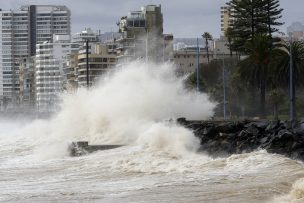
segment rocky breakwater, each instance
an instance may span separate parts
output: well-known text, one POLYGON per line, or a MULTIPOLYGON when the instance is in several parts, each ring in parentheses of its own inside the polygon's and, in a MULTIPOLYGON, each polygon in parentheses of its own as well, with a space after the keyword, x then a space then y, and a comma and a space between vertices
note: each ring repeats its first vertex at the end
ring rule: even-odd
POLYGON ((247 120, 234 122, 228 121, 189 121, 184 118, 180 118, 176 121, 181 125, 192 130, 197 137, 200 138, 201 144, 201 151, 207 152, 210 156, 223 156, 238 153, 251 152, 255 150, 264 149, 271 153, 275 153, 284 155, 293 159, 296 159, 304 161, 304 120, 291 124, 290 122, 282 121, 249 121, 247 120))

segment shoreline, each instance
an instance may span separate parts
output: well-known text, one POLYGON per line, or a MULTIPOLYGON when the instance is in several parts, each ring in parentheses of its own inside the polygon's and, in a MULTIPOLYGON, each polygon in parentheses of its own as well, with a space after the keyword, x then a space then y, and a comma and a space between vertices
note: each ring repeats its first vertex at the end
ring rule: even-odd
POLYGON ((259 149, 265 149, 267 152, 284 155, 289 158, 299 160, 304 162, 304 120, 296 122, 292 126, 290 122, 284 121, 269 121, 265 120, 253 121, 246 120, 242 121, 195 121, 187 120, 184 118, 178 118, 177 123, 193 131, 196 137, 200 139, 200 151, 204 152, 213 157, 217 157, 228 156, 234 154, 238 154, 252 152, 259 149))

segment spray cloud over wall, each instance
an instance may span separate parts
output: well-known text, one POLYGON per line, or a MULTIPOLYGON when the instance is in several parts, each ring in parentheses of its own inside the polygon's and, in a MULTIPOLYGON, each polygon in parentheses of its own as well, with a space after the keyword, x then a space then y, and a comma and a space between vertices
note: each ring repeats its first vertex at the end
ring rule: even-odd
POLYGON ((37 122, 28 127, 26 134, 34 138, 34 142, 39 145, 43 143, 48 144, 86 140, 93 144, 123 144, 134 145, 138 144, 151 149, 164 150, 170 153, 183 153, 183 151, 195 151, 199 145, 198 141, 189 130, 170 122, 163 122, 172 118, 185 117, 189 119, 206 119, 212 116, 215 105, 210 102, 207 95, 194 92, 185 89, 181 78, 177 78, 172 64, 145 64, 141 62, 133 62, 118 69, 114 73, 104 76, 97 87, 88 90, 84 89, 80 89, 76 94, 64 96, 64 102, 61 110, 56 117, 47 122, 37 122))

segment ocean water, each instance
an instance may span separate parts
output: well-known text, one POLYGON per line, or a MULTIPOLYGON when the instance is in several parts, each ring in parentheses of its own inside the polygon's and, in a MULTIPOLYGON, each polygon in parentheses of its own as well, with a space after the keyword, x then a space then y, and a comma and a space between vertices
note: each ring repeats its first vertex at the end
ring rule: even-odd
POLYGON ((0 120, 0 202, 7 202, 304 202, 304 168, 303 163, 278 155, 268 153, 262 150, 251 153, 241 154, 223 158, 212 158, 205 154, 198 153, 199 141, 192 132, 176 124, 172 119, 183 116, 189 119, 207 119, 211 117, 216 104, 210 101, 207 95, 189 91, 184 88, 183 78, 176 78, 171 64, 155 65, 135 62, 105 76, 97 87, 88 91, 84 89, 74 94, 64 94, 61 111, 48 120, 4 119, 0 120), (85 140, 93 144, 124 144, 124 147, 94 153, 80 157, 69 157, 67 149, 70 142, 85 140))

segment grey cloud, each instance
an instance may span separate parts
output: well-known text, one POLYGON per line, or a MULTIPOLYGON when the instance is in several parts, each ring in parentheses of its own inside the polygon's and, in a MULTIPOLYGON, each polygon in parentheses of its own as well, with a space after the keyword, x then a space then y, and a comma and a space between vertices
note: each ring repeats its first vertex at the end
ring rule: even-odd
MULTIPOLYGON (((202 32, 208 31, 218 38, 220 31, 220 6, 225 4, 226 0, 111 0, 29 0, 0 0, 0 7, 4 9, 10 9, 17 8, 21 5, 28 4, 59 4, 68 6, 72 13, 72 28, 73 32, 79 31, 87 27, 91 27, 96 30, 109 31, 116 31, 117 29, 116 23, 121 16, 125 15, 132 10, 139 10, 141 6, 148 4, 161 4, 164 17, 164 31, 167 33, 172 33, 177 37, 199 37, 202 32)), ((287 22, 280 30, 285 31, 286 27, 294 21, 304 22, 304 16, 303 12, 304 2, 303 0, 290 0, 281 0, 281 6, 285 9, 283 15, 282 21, 287 22)))

